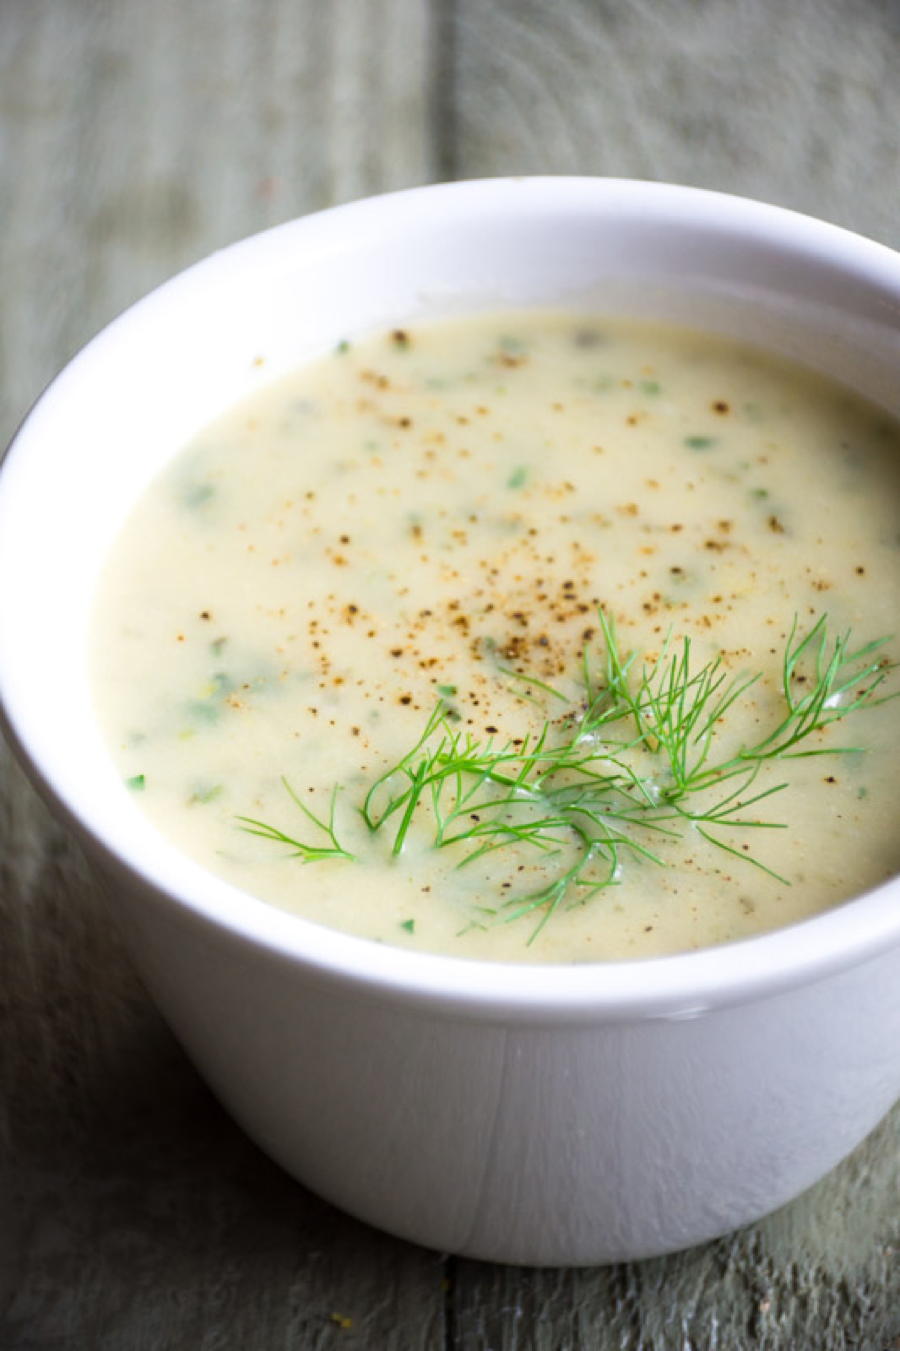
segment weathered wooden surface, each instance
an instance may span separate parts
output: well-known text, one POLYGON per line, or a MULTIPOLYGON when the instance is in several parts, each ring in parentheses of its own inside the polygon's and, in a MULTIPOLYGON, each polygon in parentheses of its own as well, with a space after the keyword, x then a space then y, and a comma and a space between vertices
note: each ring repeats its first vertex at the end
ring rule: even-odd
MULTIPOLYGON (((894 244, 900 243, 900 9, 876 0, 556 0, 152 0, 0 0, 0 436, 6 438, 42 384, 104 321, 159 280, 218 245, 311 208, 381 189, 446 177, 549 170, 667 178, 744 192, 820 214, 894 244)), ((886 1350, 900 1346, 900 1111, 895 1113, 849 1162, 792 1206, 742 1234, 684 1255, 609 1270, 529 1272, 441 1258, 378 1234, 341 1215, 286 1178, 245 1140, 203 1088, 141 990, 73 848, 4 755, 0 796, 0 1148, 0 1190, 12 1193, 0 1214, 0 1351, 264 1351, 341 1346, 406 1351, 608 1351, 886 1350)))

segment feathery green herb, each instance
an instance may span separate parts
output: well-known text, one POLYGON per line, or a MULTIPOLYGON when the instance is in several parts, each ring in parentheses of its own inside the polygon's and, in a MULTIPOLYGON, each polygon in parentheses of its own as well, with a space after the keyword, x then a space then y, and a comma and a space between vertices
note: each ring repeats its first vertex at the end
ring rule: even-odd
MULTIPOLYGON (((532 939, 561 906, 580 903, 618 882, 627 860, 664 863, 657 850, 661 840, 693 827, 710 843, 788 884, 753 854, 728 842, 729 831, 784 828, 758 815, 761 803, 786 789, 787 781, 756 790, 754 784, 763 764, 806 756, 845 754, 860 748, 828 745, 819 735, 828 725, 895 696, 882 688, 895 664, 882 655, 887 638, 852 647, 850 632, 831 638, 824 615, 804 634, 795 620, 785 647, 773 724, 756 742, 728 747, 728 713, 761 679, 760 674, 730 677, 720 657, 695 669, 689 637, 677 645, 667 638, 658 657, 639 664, 636 653, 622 653, 612 622, 600 611, 602 652, 582 654, 579 698, 573 701, 554 687, 528 675, 501 668, 499 674, 523 700, 544 705, 553 716, 522 738, 501 741, 460 730, 444 697, 439 700, 410 750, 372 783, 358 809, 368 829, 395 858, 403 852, 412 834, 426 832, 434 849, 454 849, 459 869, 513 845, 536 853, 551 874, 546 884, 479 911, 480 922, 511 921, 529 914, 540 914, 532 939)), ((304 843, 258 821, 242 818, 250 832, 290 846, 303 861, 354 857, 337 841, 334 791, 327 821, 316 816, 284 781, 289 794, 322 837, 319 844, 304 843)))
POLYGON ((238 817, 247 832, 273 841, 291 846, 294 856, 301 858, 304 863, 329 858, 343 858, 352 860, 354 856, 342 848, 337 839, 335 829, 335 813, 338 788, 333 789, 328 819, 323 820, 301 801, 287 780, 282 778, 283 785, 293 802, 329 843, 305 843, 290 836, 275 827, 256 819, 245 816, 238 817))

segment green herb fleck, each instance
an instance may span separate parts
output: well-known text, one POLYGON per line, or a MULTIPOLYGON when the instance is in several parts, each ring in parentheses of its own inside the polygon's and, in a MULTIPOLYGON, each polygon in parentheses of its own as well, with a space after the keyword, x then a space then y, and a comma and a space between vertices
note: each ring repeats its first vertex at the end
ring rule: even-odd
POLYGON ((413 934, 415 930, 415 919, 408 919, 401 922, 400 927, 410 934, 413 934))
POLYGON ((192 700, 187 704, 186 713, 190 721, 201 724, 210 725, 215 723, 219 717, 219 708, 213 702, 205 700, 192 700))
POLYGON ((146 779, 144 774, 139 774, 126 779, 126 786, 133 791, 143 791, 146 786, 146 779))
POLYGON ((208 503, 215 495, 215 486, 207 482, 198 482, 190 485, 184 490, 182 499, 185 506, 193 510, 199 509, 208 503))
POLYGON ((713 447, 716 443, 716 438, 710 436, 700 435, 692 435, 684 438, 684 444, 691 449, 696 450, 705 450, 713 447))
POLYGON ((507 479, 506 486, 511 489, 517 489, 524 486, 528 477, 528 468, 525 466, 517 466, 511 473, 507 479))

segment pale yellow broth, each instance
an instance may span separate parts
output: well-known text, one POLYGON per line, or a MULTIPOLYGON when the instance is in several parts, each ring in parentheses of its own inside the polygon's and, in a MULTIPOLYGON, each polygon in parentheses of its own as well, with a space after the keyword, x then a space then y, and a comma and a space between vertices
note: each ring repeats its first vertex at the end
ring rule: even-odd
POLYGON ((553 849, 513 843, 465 865, 466 843, 434 848, 434 813, 423 799, 397 857, 391 851, 398 815, 373 834, 358 813, 370 785, 413 746, 441 696, 453 729, 499 747, 551 724, 555 740, 584 703, 583 654, 600 682, 604 658, 598 610, 616 624, 621 647, 651 658, 690 637, 695 666, 719 657, 728 676, 761 675, 714 732, 731 754, 779 722, 781 658, 796 615, 802 632, 826 613, 832 634, 851 628, 858 643, 895 633, 900 595, 900 433, 893 420, 840 387, 722 337, 576 315, 527 311, 434 323, 350 342, 223 416, 177 458, 140 501, 108 561, 96 617, 96 698, 124 781, 165 836, 227 881, 288 911, 374 940, 465 957, 538 962, 576 962, 643 957, 717 944, 795 922, 884 881, 900 864, 895 801, 899 700, 855 712, 805 745, 862 747, 854 754, 784 760, 763 767, 751 792, 789 785, 743 814, 784 828, 730 827, 711 844, 691 821, 676 823, 676 837, 640 834, 659 862, 625 848, 609 884, 589 896, 571 887, 547 918, 546 907, 508 918, 571 863, 573 842, 563 828, 553 849), (283 781, 324 821, 336 787, 334 833, 353 858, 298 859, 288 845, 247 833, 239 818, 249 816, 307 844, 329 844, 289 797, 283 781))

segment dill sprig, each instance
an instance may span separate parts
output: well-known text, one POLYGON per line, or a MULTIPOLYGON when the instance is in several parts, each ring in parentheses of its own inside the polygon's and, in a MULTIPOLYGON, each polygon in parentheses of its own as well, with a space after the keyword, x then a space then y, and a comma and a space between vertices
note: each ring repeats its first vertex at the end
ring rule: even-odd
POLYGON ((238 820, 244 823, 243 829, 250 834, 291 846, 293 852, 292 856, 301 858, 304 863, 336 858, 352 860, 354 856, 341 846, 336 836, 335 816, 338 787, 333 789, 330 801, 329 815, 326 821, 318 816, 300 799, 287 779, 283 777, 281 782, 293 802, 329 843, 306 843, 290 836, 274 826, 247 816, 238 816, 238 820))
MULTIPOLYGON (((746 847, 738 849, 726 837, 737 830, 784 828, 780 823, 759 817, 760 804, 787 788, 786 780, 755 791, 755 781, 765 763, 812 755, 847 754, 858 747, 826 745, 820 735, 830 724, 896 696, 881 689, 894 664, 883 656, 884 638, 853 648, 849 631, 832 638, 824 615, 804 634, 795 619, 785 646, 773 725, 756 741, 721 753, 731 711, 762 678, 761 674, 729 676, 721 656, 695 669, 691 639, 665 640, 658 657, 638 663, 637 653, 621 651, 613 622, 601 611, 602 654, 582 653, 579 699, 525 673, 500 668, 499 674, 522 700, 547 706, 555 715, 521 738, 502 740, 459 729, 457 710, 440 697, 412 747, 370 785, 358 809, 371 837, 384 840, 389 856, 400 856, 414 831, 436 849, 453 851, 458 868, 468 868, 490 854, 515 849, 515 862, 532 853, 550 875, 543 885, 478 910, 478 923, 513 920, 539 913, 536 935, 560 907, 583 903, 596 893, 617 884, 628 861, 665 862, 653 845, 691 826, 710 844, 789 885, 746 847)), ((317 817, 284 781, 291 798, 324 838, 306 844, 265 823, 241 817, 250 832, 289 846, 305 861, 354 856, 337 841, 334 791, 327 820, 317 817)))

